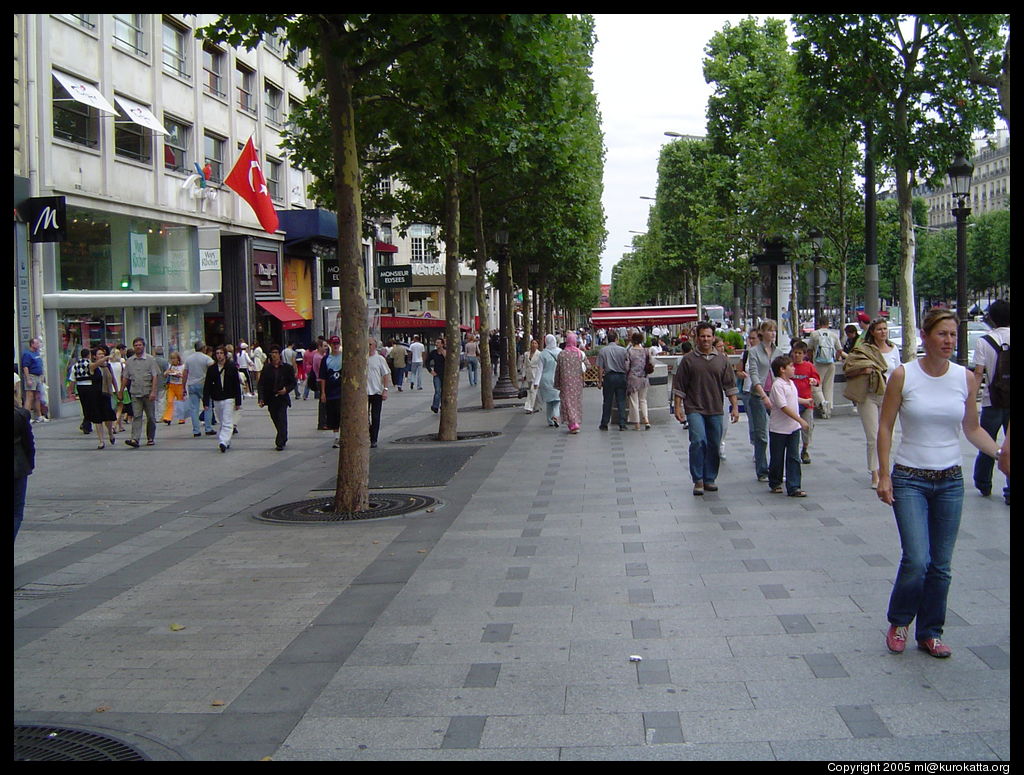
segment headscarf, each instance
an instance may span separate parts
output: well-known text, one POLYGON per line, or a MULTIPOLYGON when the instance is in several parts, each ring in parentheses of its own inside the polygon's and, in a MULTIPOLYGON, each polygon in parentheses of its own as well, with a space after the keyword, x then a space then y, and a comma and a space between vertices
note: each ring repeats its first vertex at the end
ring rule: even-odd
POLYGON ((556 337, 552 334, 547 334, 545 337, 545 350, 556 356, 560 352, 560 348, 558 346, 556 337))
POLYGON ((571 351, 580 352, 577 346, 577 337, 575 333, 570 331, 566 334, 566 338, 565 351, 571 351))

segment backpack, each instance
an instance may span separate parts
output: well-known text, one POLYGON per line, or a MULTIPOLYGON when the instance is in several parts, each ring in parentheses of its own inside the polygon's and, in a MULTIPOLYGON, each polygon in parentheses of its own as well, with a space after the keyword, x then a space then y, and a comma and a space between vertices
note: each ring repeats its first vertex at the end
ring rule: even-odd
POLYGON ((814 358, 814 363, 830 364, 835 362, 836 348, 835 343, 830 333, 823 331, 819 336, 814 358))
POLYGON ((993 407, 1001 409, 1010 409, 1010 344, 999 344, 990 334, 983 337, 997 351, 997 359, 993 372, 989 377, 988 385, 990 402, 993 407))

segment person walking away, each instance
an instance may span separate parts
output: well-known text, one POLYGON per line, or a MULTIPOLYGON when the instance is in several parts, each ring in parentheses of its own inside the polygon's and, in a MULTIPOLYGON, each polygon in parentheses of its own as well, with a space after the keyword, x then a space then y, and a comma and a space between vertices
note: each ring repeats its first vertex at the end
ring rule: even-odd
MULTIPOLYGON (((725 441, 729 426, 723 422, 722 429, 722 434, 719 449, 719 456, 721 462, 727 459, 725 441)), ((717 352, 728 360, 728 357, 725 351, 725 342, 720 336, 716 335, 714 339, 714 347, 717 352)), ((723 417, 728 411, 729 400, 723 391, 722 400, 722 411, 723 417)), ((737 385, 737 401, 739 401, 739 385, 737 385)))
POLYGON ((634 429, 639 432, 641 421, 648 431, 650 427, 648 412, 647 393, 649 387, 648 368, 653 372, 653 362, 649 353, 643 345, 644 337, 642 333, 636 332, 631 335, 631 346, 628 350, 627 395, 629 410, 629 422, 634 423, 634 429))
POLYGON ((817 330, 811 334, 809 341, 809 349, 814 366, 820 377, 822 397, 821 413, 822 419, 830 419, 833 407, 834 383, 837 362, 845 357, 845 353, 836 339, 829 330, 827 319, 822 318, 819 322, 817 330))
POLYGON ((13 417, 13 461, 14 477, 13 508, 13 539, 15 541, 23 519, 28 477, 34 471, 35 449, 31 412, 22 407, 19 395, 20 379, 15 373, 13 384, 14 388, 13 417))
POLYGON ((206 344, 199 340, 194 345, 195 351, 184 359, 183 383, 192 423, 193 437, 197 438, 201 436, 200 427, 200 415, 202 415, 206 435, 215 435, 212 422, 213 409, 203 412, 203 395, 207 370, 215 361, 205 353, 206 344))
POLYGON ((113 402, 116 398, 115 378, 108 362, 108 348, 103 344, 93 350, 89 366, 92 388, 85 409, 98 438, 97 449, 105 449, 105 437, 113 446, 114 442, 114 424, 116 415, 113 402))
POLYGON ((809 406, 813 409, 813 398, 800 399, 794 380, 794 361, 789 355, 782 355, 774 359, 772 365, 774 379, 769 394, 772 407, 769 422, 770 445, 769 488, 772 493, 782 493, 784 476, 787 494, 792 497, 807 497, 801 487, 801 460, 799 453, 801 432, 807 430, 808 424, 801 416, 801 408, 809 406))
POLYGON ((391 370, 391 381, 400 393, 403 389, 403 383, 408 354, 406 348, 396 340, 392 338, 391 346, 386 359, 391 370))
POLYGON ((340 430, 342 391, 341 384, 342 360, 341 341, 338 336, 332 336, 329 341, 331 352, 322 359, 318 378, 320 385, 320 402, 324 407, 324 421, 325 429, 333 431, 335 435, 333 447, 338 449, 340 441, 340 430))
MULTIPOLYGON (((319 403, 319 371, 321 362, 328 351, 328 346, 326 341, 318 337, 315 348, 306 351, 305 357, 307 372, 306 386, 303 392, 303 400, 307 400, 311 389, 314 395, 314 399, 319 403)), ((318 428, 322 424, 318 419, 318 428)))
POLYGON ((410 348, 410 375, 409 382, 410 390, 413 390, 413 382, 415 379, 415 388, 422 391, 422 381, 421 370, 424 360, 424 353, 425 347, 420 340, 419 334, 415 334, 410 348))
POLYGON ((21 362, 21 382, 24 394, 23 405, 32 415, 32 422, 49 422, 42 410, 41 394, 44 389, 45 380, 41 347, 41 339, 34 337, 29 340, 27 349, 22 353, 21 362))
POLYGON ((539 345, 536 339, 530 339, 529 349, 523 356, 523 384, 528 388, 523 410, 526 414, 538 411, 535 407, 537 399, 538 385, 540 376, 539 372, 542 368, 539 345))
MULTIPOLYGON (((175 405, 185 399, 184 373, 185 369, 179 352, 171 352, 168 368, 162 373, 167 381, 167 396, 166 405, 162 420, 166 425, 170 425, 175 416, 175 405)), ((179 411, 180 418, 177 424, 184 424, 185 420, 179 411)))
POLYGON ((791 345, 790 355, 793 361, 794 371, 793 381, 796 386, 798 397, 801 401, 799 414, 808 426, 802 432, 802 445, 800 459, 802 464, 810 464, 809 447, 812 440, 814 424, 814 402, 813 392, 820 384, 821 378, 816 369, 814 364, 807 360, 808 350, 807 344, 797 339, 791 345))
POLYGON ((748 436, 752 449, 755 441, 754 432, 754 425, 749 421, 750 408, 752 401, 761 401, 751 396, 751 382, 747 365, 750 350, 760 342, 760 333, 756 330, 752 330, 746 336, 747 345, 736 368, 737 378, 737 386, 739 390, 739 397, 743 404, 745 411, 748 416, 748 436))
POLYGON ((464 349, 466 358, 468 378, 470 387, 478 384, 480 347, 477 335, 470 333, 464 349))
POLYGON ((253 383, 254 386, 258 385, 262 370, 267 360, 266 353, 258 342, 251 348, 251 356, 253 363, 252 369, 253 383))
POLYGON ((879 465, 876 442, 880 411, 887 378, 899 365, 899 351, 887 338, 887 322, 879 318, 869 324, 864 341, 859 342, 845 360, 844 372, 847 379, 844 396, 854 403, 865 433, 867 461, 871 479, 871 488, 877 487, 879 478, 879 465))
POLYGON ((446 365, 446 356, 445 343, 443 338, 437 338, 435 345, 436 349, 429 354, 425 362, 425 367, 432 376, 434 393, 431 405, 431 411, 438 414, 442 401, 443 378, 446 365))
POLYGON ((627 419, 626 407, 628 386, 629 354, 625 347, 618 343, 618 333, 613 329, 608 332, 608 343, 598 352, 597 363, 603 398, 602 411, 599 430, 608 430, 613 401, 618 412, 618 422, 620 430, 625 430, 627 419))
POLYGON ((214 349, 214 363, 207 371, 203 389, 204 398, 212 402, 220 423, 218 439, 220 452, 225 453, 230 447, 234 429, 234 414, 242 406, 242 381, 238 369, 230 360, 226 346, 221 345, 214 349))
POLYGON ((774 320, 766 319, 759 325, 760 342, 749 350, 747 361, 747 368, 751 381, 751 401, 747 408, 748 421, 751 426, 750 434, 753 439, 755 473, 759 482, 768 482, 768 413, 771 409, 768 393, 773 379, 771 364, 776 354, 776 345, 777 325, 774 320))
POLYGON ((561 352, 557 345, 556 337, 548 333, 545 337, 545 348, 540 354, 540 369, 535 375, 537 394, 538 398, 544 406, 548 426, 557 428, 559 424, 561 399, 559 391, 554 385, 554 376, 557 369, 557 359, 561 352))
POLYGON ((240 342, 236 358, 236 365, 243 380, 245 385, 245 396, 250 397, 255 395, 255 383, 252 373, 254 363, 248 349, 248 344, 243 341, 240 342))
MULTIPOLYGON (((583 375, 586 363, 584 354, 577 346, 578 341, 576 333, 570 331, 566 335, 566 346, 558 357, 554 379, 554 385, 560 391, 562 416, 570 434, 578 434, 582 421, 582 395, 584 386, 583 375)), ((621 429, 624 429, 624 417, 620 416, 621 429)))
POLYGON ((162 378, 155 357, 145 352, 145 339, 136 336, 132 344, 134 353, 125 364, 124 373, 128 381, 128 391, 131 397, 133 418, 131 432, 131 439, 126 439, 125 443, 134 448, 139 448, 143 422, 143 412, 145 416, 147 446, 155 446, 157 421, 155 415, 155 408, 158 386, 162 378))
POLYGON ((974 447, 995 460, 1002 456, 997 442, 979 425, 976 400, 977 385, 972 373, 950 360, 956 348, 958 321, 949 309, 933 308, 923 317, 921 334, 925 355, 896 368, 887 383, 879 423, 877 445, 880 469, 877 493, 880 500, 892 507, 902 545, 902 557, 888 603, 886 647, 896 654, 904 651, 911 623, 916 620, 916 638, 919 648, 940 659, 951 656, 952 651, 942 640, 951 575, 951 560, 960 525, 964 493, 960 431, 974 447), (889 470, 894 425, 898 416, 901 428, 901 442, 889 470))
MULTIPOLYGON (((995 441, 1001 426, 1007 441, 1009 440, 1010 406, 1011 401, 1009 383, 1010 311, 1010 303, 1001 299, 991 303, 987 314, 993 329, 981 338, 975 347, 975 375, 979 384, 985 380, 981 404, 980 425, 995 441)), ((975 463, 973 477, 974 485, 985 498, 991 494, 993 462, 985 453, 978 453, 975 463)), ((1003 492, 1005 505, 1010 504, 1010 481, 1007 475, 1003 492)))
MULTIPOLYGON (((370 424, 369 430, 371 448, 376 448, 379 436, 383 401, 387 399, 392 370, 388 365, 386 359, 377 352, 377 342, 372 336, 369 340, 369 351, 367 369, 367 389, 370 424)), ((403 346, 393 344, 392 349, 404 350, 403 346)))
POLYGON ((736 396, 738 392, 733 371, 726 357, 714 350, 714 328, 709 322, 698 322, 696 331, 697 347, 682 357, 673 377, 673 414, 681 424, 686 423, 689 436, 689 467, 693 485, 693 495, 698 496, 719 490, 716 481, 720 463, 719 455, 722 430, 722 393, 730 400, 730 422, 735 423, 739 417, 736 396))
MULTIPOLYGON (((269 350, 267 362, 261 372, 260 380, 257 386, 258 404, 261 408, 266 407, 276 430, 275 449, 282 452, 288 440, 287 410, 291 405, 290 394, 296 381, 293 368, 283 361, 280 347, 272 345, 269 350)), ((321 401, 323 394, 323 386, 321 382, 321 401)))
POLYGON ((91 354, 89 348, 81 348, 80 357, 72 366, 69 372, 69 380, 73 385, 78 398, 82 416, 82 421, 80 428, 84 435, 90 435, 92 431, 92 423, 90 419, 90 405, 95 402, 92 375, 90 370, 91 354))

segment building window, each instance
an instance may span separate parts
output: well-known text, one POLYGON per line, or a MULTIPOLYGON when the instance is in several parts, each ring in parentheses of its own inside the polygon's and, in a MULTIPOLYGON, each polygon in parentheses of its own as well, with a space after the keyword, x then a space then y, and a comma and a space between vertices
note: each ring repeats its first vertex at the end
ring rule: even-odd
POLYGON ((286 44, 283 38, 276 32, 264 32, 262 36, 263 42, 267 49, 277 55, 280 56, 286 44))
POLYGON ((411 244, 411 263, 435 263, 437 259, 433 252, 434 238, 432 227, 420 224, 415 224, 409 227, 408 233, 411 244))
POLYGON ((224 154, 226 145, 226 139, 207 132, 204 135, 204 156, 205 164, 209 165, 211 169, 210 180, 217 182, 223 181, 224 154))
POLYGON ((53 120, 53 129, 54 137, 92 148, 99 147, 99 111, 74 99, 68 91, 56 78, 52 78, 53 120))
POLYGON ((390 195, 391 191, 391 177, 386 177, 377 182, 377 189, 380 195, 385 196, 390 195))
POLYGON ((410 314, 420 314, 427 313, 436 314, 440 312, 439 291, 409 291, 408 293, 408 308, 407 312, 410 314))
POLYGON ((165 116, 164 121, 164 126, 168 133, 164 138, 164 151, 165 169, 184 173, 189 164, 189 149, 191 138, 191 127, 186 124, 165 116))
POLYGON ((147 56, 145 48, 144 14, 113 14, 114 24, 114 31, 113 35, 116 46, 141 56, 147 56))
POLYGON ((283 118, 281 109, 283 100, 283 95, 282 91, 268 81, 265 84, 265 120, 269 123, 278 126, 282 123, 283 118))
POLYGON ((281 191, 281 178, 283 167, 282 162, 267 156, 267 172, 266 179, 269 195, 274 200, 282 200, 281 191))
POLYGON ((393 244, 393 231, 391 223, 381 223, 378 228, 378 236, 381 241, 388 244, 393 244))
POLYGON ((208 93, 220 97, 225 97, 223 70, 225 57, 223 52, 207 42, 203 47, 204 90, 208 93))
POLYGON ((91 30, 95 30, 96 24, 95 14, 57 14, 61 17, 84 28, 91 30))
POLYGON ((189 31, 165 19, 163 23, 163 65, 165 72, 187 79, 191 79, 190 64, 189 60, 190 38, 189 31))
POLYGON ((238 81, 237 91, 238 97, 238 107, 242 110, 254 115, 257 113, 257 102, 254 94, 255 82, 255 75, 254 71, 241 63, 237 63, 236 66, 238 81))
POLYGON ((116 105, 117 112, 114 122, 114 136, 115 154, 119 156, 148 164, 152 162, 152 132, 130 118, 118 101, 116 105))

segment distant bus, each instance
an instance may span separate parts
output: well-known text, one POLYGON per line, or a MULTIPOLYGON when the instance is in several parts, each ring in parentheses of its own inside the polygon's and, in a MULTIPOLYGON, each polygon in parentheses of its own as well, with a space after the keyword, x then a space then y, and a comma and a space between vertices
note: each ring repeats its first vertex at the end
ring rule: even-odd
POLYGON ((720 305, 704 305, 704 314, 703 319, 717 324, 718 327, 724 327, 725 315, 724 307, 720 305))

